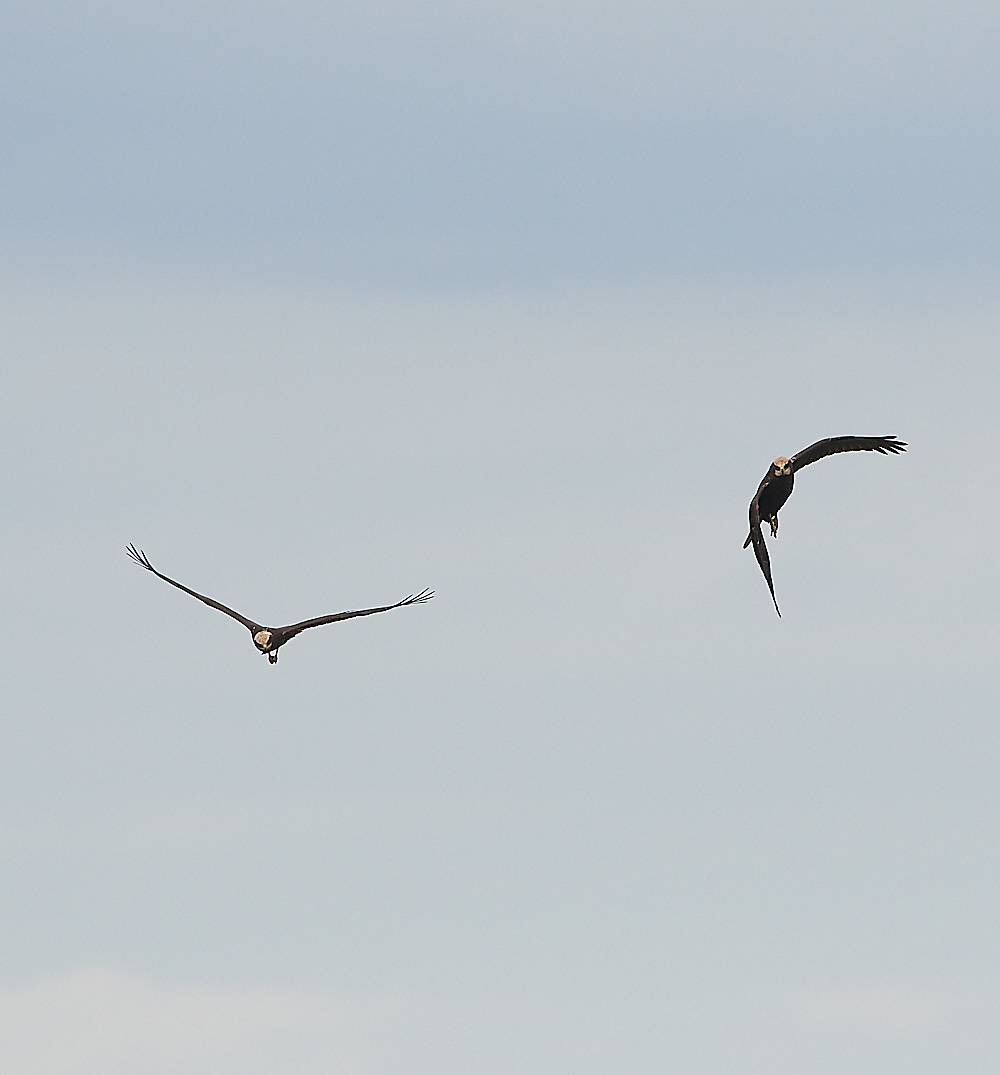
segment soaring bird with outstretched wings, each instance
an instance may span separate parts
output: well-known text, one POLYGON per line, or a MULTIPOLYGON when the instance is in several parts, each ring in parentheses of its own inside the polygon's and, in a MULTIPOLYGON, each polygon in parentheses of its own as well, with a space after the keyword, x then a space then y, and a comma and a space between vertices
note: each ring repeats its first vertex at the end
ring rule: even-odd
POLYGON ((296 635, 307 629, 354 617, 371 615, 414 604, 428 602, 434 595, 433 591, 427 589, 391 605, 352 611, 346 611, 318 617, 283 627, 266 627, 250 620, 234 610, 213 599, 192 590, 155 569, 144 553, 131 544, 127 548, 127 552, 134 562, 166 582, 238 621, 250 631, 255 646, 262 654, 266 654, 270 663, 277 664, 279 648, 296 635))
POLYGON ((894 437, 865 437, 843 436, 820 440, 790 458, 782 456, 775 459, 770 469, 761 482, 749 508, 750 532, 744 544, 744 549, 752 542, 758 563, 768 585, 777 613, 781 615, 775 598, 769 558, 761 528, 761 520, 769 522, 772 537, 776 536, 778 528, 778 512, 790 496, 793 488, 794 473, 806 465, 833 454, 856 451, 873 451, 883 454, 895 454, 905 451, 907 444, 894 437))

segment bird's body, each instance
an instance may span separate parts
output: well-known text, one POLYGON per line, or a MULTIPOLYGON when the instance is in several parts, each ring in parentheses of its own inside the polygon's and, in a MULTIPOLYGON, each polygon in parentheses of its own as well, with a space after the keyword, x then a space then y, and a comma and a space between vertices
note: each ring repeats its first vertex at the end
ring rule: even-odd
MULTIPOLYGON (((776 536, 777 526, 777 513, 791 495, 794 483, 794 475, 788 465, 790 461, 784 457, 780 457, 774 461, 771 469, 760 484, 756 495, 760 520, 767 520, 772 526, 772 536, 776 536)), ((752 534, 744 545, 744 549, 750 542, 752 534)))
POLYGON ((763 520, 770 525, 772 538, 776 536, 778 528, 778 512, 788 499, 793 489, 795 472, 805 466, 829 455, 852 451, 875 451, 881 454, 895 454, 905 451, 907 445, 894 437, 861 437, 845 436, 825 439, 817 442, 790 458, 781 456, 775 459, 759 486, 749 508, 750 531, 743 547, 753 544, 758 563, 768 585, 777 613, 781 615, 775 598, 768 554, 761 526, 763 520))
POLYGON ((282 627, 267 627, 250 620, 234 610, 206 596, 200 594, 156 570, 143 552, 130 545, 126 547, 129 555, 136 564, 150 571, 166 582, 242 623, 250 632, 255 646, 262 654, 266 654, 270 663, 277 663, 279 648, 303 630, 346 619, 374 614, 413 604, 423 603, 433 598, 433 591, 425 590, 418 594, 410 596, 392 605, 353 611, 347 611, 319 617, 282 627))

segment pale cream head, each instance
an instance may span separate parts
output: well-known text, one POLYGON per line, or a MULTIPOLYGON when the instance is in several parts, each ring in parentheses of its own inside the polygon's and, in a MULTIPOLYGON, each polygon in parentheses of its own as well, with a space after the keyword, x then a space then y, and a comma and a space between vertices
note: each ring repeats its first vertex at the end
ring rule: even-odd
POLYGON ((791 473, 790 461, 789 458, 781 456, 776 458, 773 462, 773 465, 780 475, 786 475, 791 473))

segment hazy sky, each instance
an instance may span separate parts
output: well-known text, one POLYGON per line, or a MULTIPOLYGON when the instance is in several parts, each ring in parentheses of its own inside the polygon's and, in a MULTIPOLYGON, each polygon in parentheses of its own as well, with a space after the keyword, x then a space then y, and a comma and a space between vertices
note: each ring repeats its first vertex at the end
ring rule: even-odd
POLYGON ((1000 1062, 1000 847, 995 459, 1000 368, 1000 213, 997 201, 1000 14, 982 4, 547 4, 133 5, 9 3, 0 16, 0 325, 6 362, 0 403, 4 749, 0 753, 0 1069, 30 1075, 474 1075, 994 1072, 1000 1062), (838 456, 801 472, 771 552, 780 621, 750 550, 743 550, 747 505, 771 458, 841 433, 896 434, 911 445, 903 457, 838 456), (129 565, 132 540, 166 573, 269 624, 390 601, 433 586, 431 604, 303 633, 271 668, 240 626, 129 565))
POLYGON ((983 3, 669 4, 609 3, 208 4, 10 3, 0 18, 0 115, 6 151, 0 182, 0 233, 18 259, 78 256, 183 273, 198 268, 226 277, 236 271, 372 286, 437 282, 454 286, 628 279, 693 271, 787 271, 993 264, 1000 239, 996 197, 999 11, 983 3))

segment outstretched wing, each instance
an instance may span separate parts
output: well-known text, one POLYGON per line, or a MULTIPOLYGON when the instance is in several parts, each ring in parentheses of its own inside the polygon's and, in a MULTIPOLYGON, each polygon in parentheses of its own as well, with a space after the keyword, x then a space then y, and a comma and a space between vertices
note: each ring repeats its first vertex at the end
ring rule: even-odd
POLYGON ((906 443, 900 441, 894 436, 874 437, 841 436, 820 440, 793 456, 790 461, 793 473, 807 465, 832 454, 856 451, 874 451, 884 454, 895 454, 906 451, 906 443))
POLYGON ((127 549, 129 555, 135 563, 155 574, 159 578, 212 607, 226 614, 235 619, 253 632, 260 630, 261 626, 248 619, 232 609, 211 598, 200 594, 173 580, 156 570, 142 551, 136 549, 134 545, 130 544, 127 549))
POLYGON ((286 641, 301 632, 307 629, 355 617, 371 615, 414 604, 428 602, 434 595, 434 591, 427 589, 418 594, 410 596, 392 605, 353 611, 347 611, 311 619, 292 625, 274 629, 283 635, 286 641))
POLYGON ((777 614, 781 616, 775 597, 769 558, 764 536, 761 529, 758 499, 755 495, 750 507, 750 533, 746 544, 752 542, 757 561, 767 583, 777 614))

